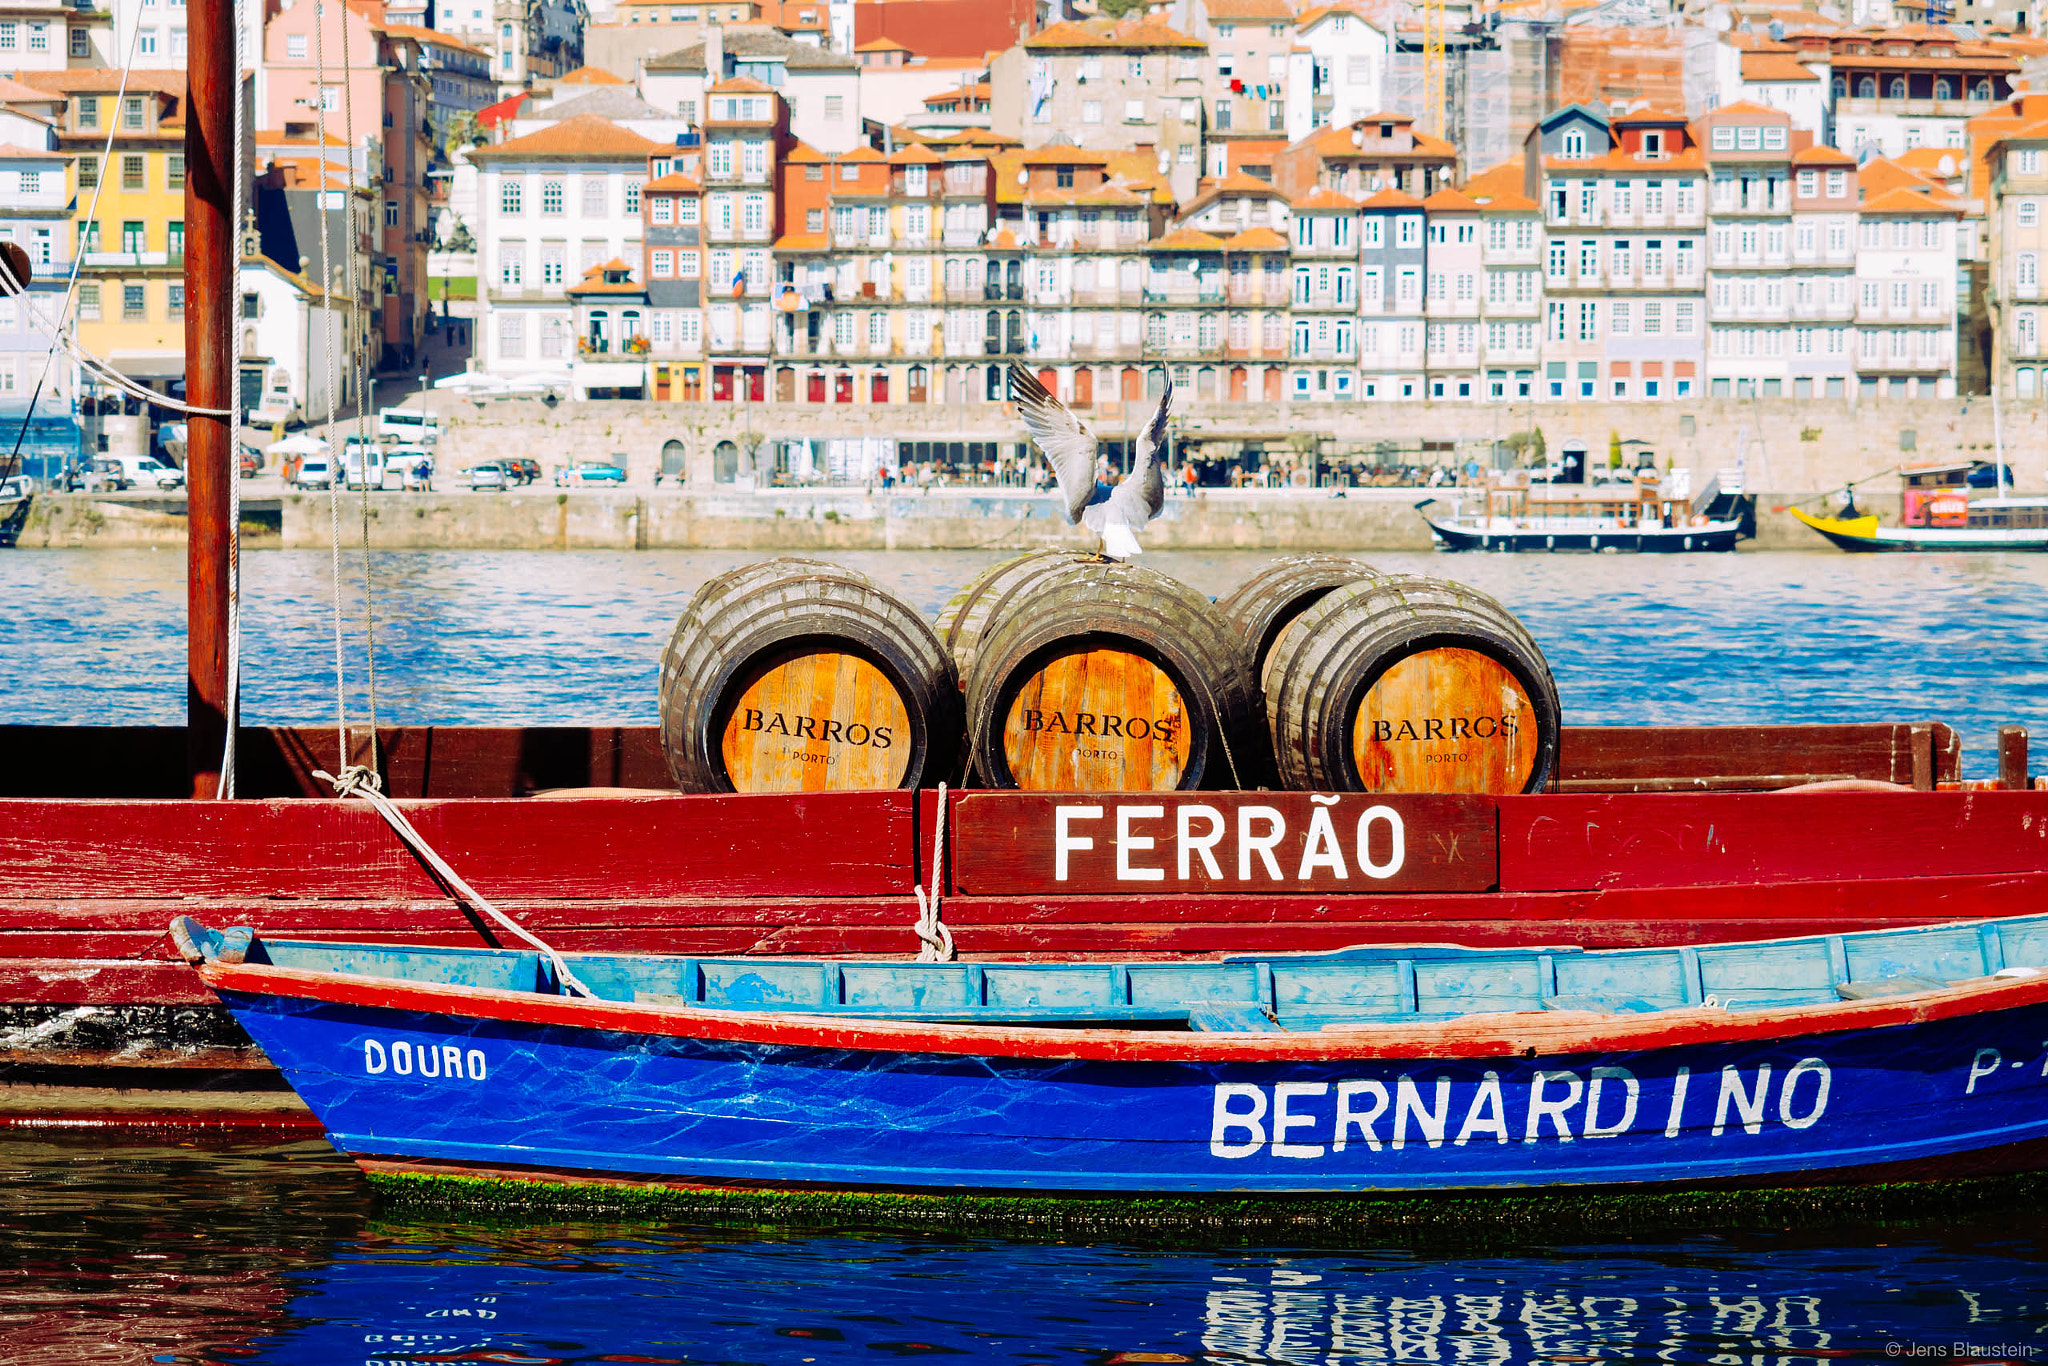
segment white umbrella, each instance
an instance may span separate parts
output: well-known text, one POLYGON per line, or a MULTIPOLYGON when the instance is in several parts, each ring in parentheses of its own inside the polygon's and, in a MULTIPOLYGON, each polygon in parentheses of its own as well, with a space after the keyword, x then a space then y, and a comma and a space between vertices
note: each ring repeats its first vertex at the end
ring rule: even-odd
POLYGON ((297 433, 270 444, 264 448, 266 454, 276 454, 282 456, 312 454, 324 454, 327 450, 327 441, 303 433, 297 433))

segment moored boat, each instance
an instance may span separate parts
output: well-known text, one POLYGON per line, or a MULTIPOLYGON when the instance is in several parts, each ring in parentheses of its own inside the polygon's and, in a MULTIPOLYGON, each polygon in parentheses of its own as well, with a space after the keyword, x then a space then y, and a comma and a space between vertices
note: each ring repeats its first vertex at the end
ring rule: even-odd
POLYGON ((340 1150, 372 1173, 876 1190, 1157 1194, 1418 1192, 1739 1184, 1789 1186, 2035 1169, 2048 1159, 2048 916, 1658 950, 1474 949, 1425 943, 1201 962, 947 963, 609 955, 280 940, 174 920, 177 948, 284 1072, 340 1150))
POLYGON ((1796 507, 1788 509, 1793 517, 1838 547, 1853 552, 1890 551, 2048 551, 2048 498, 2011 496, 2008 491, 2009 468, 2002 463, 1964 460, 1902 467, 1898 525, 1882 525, 1879 515, 1857 509, 1853 486, 1847 490, 1845 505, 1834 516, 1816 516, 1796 507))
POLYGON ((1744 493, 1735 474, 1716 480, 1696 496, 1659 478, 1651 468, 1626 483, 1580 487, 1497 481, 1477 490, 1460 490, 1447 501, 1431 498, 1416 503, 1440 548, 1448 550, 1633 552, 1650 553, 1725 552, 1753 532, 1753 496, 1744 493))
POLYGON ((1965 521, 1958 525, 1885 526, 1874 513, 1853 517, 1819 517, 1797 508, 1788 509, 1793 517, 1840 548, 1854 552, 1915 551, 2048 551, 2048 498, 1975 499, 1969 503, 1965 521))

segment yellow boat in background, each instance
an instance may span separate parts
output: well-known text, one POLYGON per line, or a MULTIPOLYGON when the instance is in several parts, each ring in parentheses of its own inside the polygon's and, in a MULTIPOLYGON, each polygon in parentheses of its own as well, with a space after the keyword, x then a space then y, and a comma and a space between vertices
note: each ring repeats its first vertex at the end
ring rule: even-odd
POLYGON ((1854 552, 1885 551, 2048 551, 2048 498, 2005 498, 1972 501, 1964 526, 1882 526, 1874 513, 1851 518, 1817 517, 1793 507, 1790 514, 1842 549, 1854 552))

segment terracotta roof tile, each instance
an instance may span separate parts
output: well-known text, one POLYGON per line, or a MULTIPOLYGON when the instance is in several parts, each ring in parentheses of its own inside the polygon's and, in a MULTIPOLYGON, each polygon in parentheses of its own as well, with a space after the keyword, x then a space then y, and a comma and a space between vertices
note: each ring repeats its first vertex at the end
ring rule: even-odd
POLYGON ((674 150, 670 144, 656 142, 596 116, 580 116, 560 122, 536 132, 494 145, 471 149, 470 160, 543 159, 619 160, 636 159, 674 150))
POLYGON ((1212 234, 1197 229, 1182 227, 1148 244, 1150 249, 1167 251, 1182 250, 1203 250, 1220 251, 1224 244, 1222 239, 1212 234))
POLYGON ((720 81, 710 87, 707 93, 725 93, 770 94, 774 93, 771 87, 747 77, 733 76, 720 81))
POLYGON ((1308 193, 1291 201, 1291 206, 1294 210, 1303 212, 1320 211, 1354 211, 1360 207, 1360 200, 1325 187, 1317 187, 1308 193))
POLYGON ((1482 206, 1463 192, 1451 187, 1447 187, 1437 191, 1422 201, 1424 209, 1431 212, 1478 212, 1482 206))
POLYGON ((685 173, 673 172, 655 179, 642 186, 644 192, 672 192, 695 193, 701 192, 701 182, 685 173))
POLYGON ((1752 53, 1743 55, 1740 66, 1741 78, 1746 82, 1796 82, 1819 81, 1819 76, 1792 55, 1776 53, 1752 53))
POLYGON ((1204 0, 1204 8, 1210 21, 1249 20, 1280 21, 1292 22, 1295 17, 1293 7, 1289 0, 1204 0))
POLYGON ((1816 144, 1795 152, 1792 158, 1793 165, 1856 166, 1855 158, 1832 147, 1816 144))
POLYGON ((1283 251, 1292 249, 1288 239, 1269 227, 1260 226, 1246 229, 1224 240, 1223 248, 1226 252, 1239 251, 1283 251))
POLYGON ((1207 44, 1147 17, 1132 17, 1119 21, 1097 19, 1060 22, 1049 26, 1024 42, 1025 51, 1149 48, 1206 48, 1207 44))
POLYGON ((1961 210, 1956 207, 1948 207, 1938 203, 1925 192, 1901 188, 1887 191, 1861 204, 1859 211, 1864 216, 1940 215, 1947 216, 1960 214, 1961 210))
POLYGON ((597 67, 583 66, 555 78, 555 84, 629 85, 632 83, 609 71, 597 67))

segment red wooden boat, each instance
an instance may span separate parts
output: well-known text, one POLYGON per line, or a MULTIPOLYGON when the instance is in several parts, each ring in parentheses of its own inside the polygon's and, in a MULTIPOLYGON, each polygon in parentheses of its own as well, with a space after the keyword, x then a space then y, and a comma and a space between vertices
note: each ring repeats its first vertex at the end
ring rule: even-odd
MULTIPOLYGON (((918 886, 937 882, 944 919, 964 956, 1265 953, 1364 942, 1562 943, 1598 947, 1739 940, 2010 915, 2036 909, 2048 880, 2048 792, 1956 790, 1960 746, 1946 725, 1564 730, 1553 790, 1514 798, 1342 798, 1354 831, 1372 827, 1339 880, 1308 854, 1309 794, 952 794, 937 879, 931 877, 939 797, 901 792, 765 796, 621 795, 671 786, 654 728, 416 728, 379 734, 380 769, 422 833, 479 890, 566 948, 682 953, 913 954, 918 886), (1183 849, 1180 809, 1198 805, 1216 844, 1183 849), (1845 784, 1908 790, 1774 792, 1845 784), (1386 871, 1396 826, 1404 842, 1399 868, 1386 871)), ((490 937, 368 807, 332 800, 314 770, 342 771, 328 732, 241 729, 236 800, 215 800, 230 711, 227 636, 231 448, 226 421, 194 415, 188 429, 188 723, 184 728, 0 727, 0 1103, 0 1120, 302 1119, 273 1073, 174 955, 163 927, 181 911, 282 936, 464 943, 490 937)), ((194 0, 187 130, 188 395, 202 408, 232 404, 231 23, 222 0, 194 0)), ((1999 787, 2028 789, 2024 731, 2007 728, 1999 787)))

